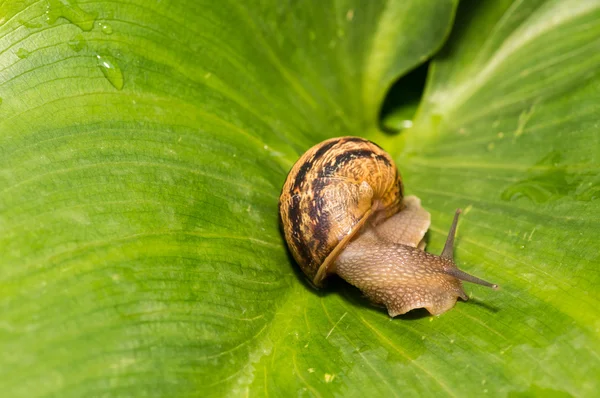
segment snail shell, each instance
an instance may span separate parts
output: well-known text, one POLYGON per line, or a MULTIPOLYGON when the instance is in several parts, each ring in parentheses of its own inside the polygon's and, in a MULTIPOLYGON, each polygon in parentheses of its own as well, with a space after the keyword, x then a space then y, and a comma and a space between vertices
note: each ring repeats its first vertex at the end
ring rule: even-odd
POLYGON ((391 157, 381 148, 373 142, 357 137, 342 137, 327 140, 309 149, 295 164, 289 174, 282 190, 279 205, 284 234, 289 247, 295 259, 303 271, 316 286, 321 286, 322 282, 337 256, 367 221, 376 224, 399 211, 402 205, 403 189, 400 175, 391 157))

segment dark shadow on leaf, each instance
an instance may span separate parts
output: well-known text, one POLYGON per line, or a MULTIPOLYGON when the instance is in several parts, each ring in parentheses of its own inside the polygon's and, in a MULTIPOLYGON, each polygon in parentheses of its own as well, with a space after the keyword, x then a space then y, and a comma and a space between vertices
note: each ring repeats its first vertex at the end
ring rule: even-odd
POLYGON ((420 308, 412 310, 405 314, 397 316, 396 319, 403 320, 403 321, 420 320, 424 318, 427 318, 433 316, 424 308, 420 308))
POLYGON ((494 313, 494 314, 499 312, 500 308, 495 306, 487 301, 480 300, 476 298, 470 298, 469 300, 465 302, 467 306, 468 305, 475 305, 489 312, 494 313))

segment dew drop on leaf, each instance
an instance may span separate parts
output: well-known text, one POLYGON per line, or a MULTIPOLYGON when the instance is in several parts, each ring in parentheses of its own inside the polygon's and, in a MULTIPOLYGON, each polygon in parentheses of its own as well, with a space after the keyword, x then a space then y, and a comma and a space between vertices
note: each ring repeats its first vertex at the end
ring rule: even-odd
POLYGON ((73 0, 49 0, 46 9, 46 21, 51 25, 55 23, 61 17, 66 19, 84 31, 92 31, 96 17, 96 15, 85 11, 78 6, 73 0))
POLYGON ((29 51, 24 48, 19 48, 16 53, 16 54, 20 59, 24 59, 26 58, 30 55, 30 51, 29 51))
POLYGON ((124 82, 123 74, 120 68, 116 62, 112 57, 105 55, 96 55, 98 63, 98 65, 107 79, 116 89, 120 90, 123 88, 124 82))
POLYGON ((111 25, 110 25, 106 23, 101 23, 100 25, 101 31, 105 34, 109 35, 113 33, 113 29, 112 29, 111 25))

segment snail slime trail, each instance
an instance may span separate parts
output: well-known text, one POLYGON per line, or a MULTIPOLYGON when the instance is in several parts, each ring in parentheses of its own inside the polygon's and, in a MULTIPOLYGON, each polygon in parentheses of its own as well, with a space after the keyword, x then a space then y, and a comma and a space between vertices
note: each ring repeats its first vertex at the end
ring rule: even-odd
POLYGON ((361 290, 370 301, 385 306, 392 318, 416 308, 426 308, 431 314, 438 315, 452 308, 459 297, 468 300, 462 286, 462 280, 494 288, 497 286, 459 270, 453 260, 453 243, 460 210, 456 212, 443 252, 438 256, 425 252, 424 236, 430 225, 430 215, 421 205, 420 199, 414 196, 404 197, 401 176, 391 156, 373 142, 357 137, 340 137, 324 141, 311 148, 294 164, 284 184, 279 201, 280 217, 286 241, 294 258, 304 273, 317 287, 321 287, 328 274, 334 273, 361 290))

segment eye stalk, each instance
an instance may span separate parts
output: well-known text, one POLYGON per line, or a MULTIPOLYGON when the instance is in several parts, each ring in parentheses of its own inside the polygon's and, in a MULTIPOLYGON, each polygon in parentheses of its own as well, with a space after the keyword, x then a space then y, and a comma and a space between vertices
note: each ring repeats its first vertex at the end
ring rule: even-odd
MULTIPOLYGON (((463 281, 469 282, 492 288, 493 289, 498 289, 498 285, 491 283, 467 273, 455 267, 449 267, 444 269, 444 273, 452 276, 463 281)), ((440 257, 450 261, 454 264, 453 253, 455 235, 459 216, 462 212, 461 209, 457 209, 443 250, 440 257)))

